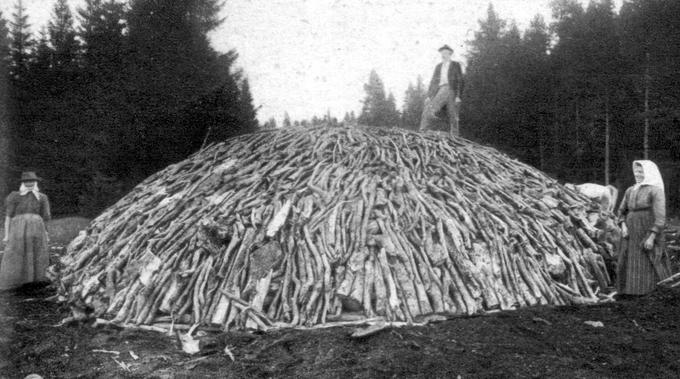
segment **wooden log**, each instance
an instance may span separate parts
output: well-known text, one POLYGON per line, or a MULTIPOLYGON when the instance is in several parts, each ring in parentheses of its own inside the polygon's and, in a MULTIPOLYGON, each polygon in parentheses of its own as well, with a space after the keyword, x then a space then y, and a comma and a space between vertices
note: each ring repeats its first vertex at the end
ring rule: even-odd
MULTIPOLYGON (((269 285, 271 281, 273 273, 273 269, 270 269, 268 273, 263 277, 257 280, 255 295, 251 301, 249 306, 250 308, 259 312, 262 312, 265 298, 269 290, 269 285)), ((251 319, 246 322, 246 328, 257 329, 259 325, 256 320, 251 319)))
POLYGON ((371 258, 369 259, 373 265, 374 278, 375 304, 375 311, 378 316, 383 316, 389 320, 393 320, 390 307, 388 303, 388 291, 386 285, 386 280, 382 272, 380 263, 375 252, 373 252, 371 258))
POLYGON ((375 289, 374 261, 373 257, 369 255, 369 258, 365 261, 364 272, 364 281, 362 297, 362 302, 364 313, 367 317, 371 318, 375 316, 375 313, 373 309, 373 302, 375 289))
POLYGON ((399 299, 399 295, 397 294, 397 290, 394 278, 393 279, 392 273, 387 260, 387 255, 384 248, 380 248, 377 256, 381 271, 383 275, 386 284, 388 304, 390 311, 394 314, 399 314, 399 307, 401 303, 399 299))

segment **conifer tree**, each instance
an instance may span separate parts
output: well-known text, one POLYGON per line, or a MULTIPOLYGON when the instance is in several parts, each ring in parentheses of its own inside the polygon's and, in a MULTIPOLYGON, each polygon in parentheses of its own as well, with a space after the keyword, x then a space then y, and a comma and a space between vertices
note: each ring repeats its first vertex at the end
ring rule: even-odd
POLYGON ((74 19, 67 0, 57 0, 53 12, 52 18, 48 24, 48 30, 51 46, 54 51, 53 65, 56 70, 73 69, 77 61, 77 57, 79 50, 79 45, 76 39, 76 32, 74 28, 74 19))
POLYGON ((11 171, 10 168, 10 124, 9 105, 10 94, 8 89, 9 85, 9 68, 8 64, 9 60, 9 48, 10 42, 8 24, 1 11, 0 14, 0 196, 5 196, 8 192, 8 182, 11 171))
POLYGON ((399 118, 399 114, 396 108, 394 96, 391 94, 387 97, 383 81, 373 69, 370 74, 368 83, 363 86, 366 93, 363 103, 362 111, 359 117, 358 122, 363 125, 376 126, 386 126, 393 127, 398 125, 399 118))
POLYGON ((10 24, 10 36, 11 40, 10 47, 10 74, 16 80, 21 80, 27 71, 31 50, 34 44, 30 31, 30 25, 28 22, 28 16, 22 0, 17 0, 10 24))
POLYGON ((427 94, 422 77, 418 76, 415 87, 412 83, 410 83, 405 93, 404 102, 402 109, 402 118, 401 123, 403 127, 411 129, 418 129, 424 108, 424 104, 427 94))

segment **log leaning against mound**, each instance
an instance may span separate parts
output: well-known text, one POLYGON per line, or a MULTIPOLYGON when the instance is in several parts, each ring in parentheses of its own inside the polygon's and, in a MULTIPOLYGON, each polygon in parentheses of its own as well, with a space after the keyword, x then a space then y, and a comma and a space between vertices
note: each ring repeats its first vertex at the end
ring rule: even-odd
POLYGON ((401 130, 320 127, 311 129, 284 129, 242 136, 209 147, 153 175, 93 221, 85 233, 71 243, 58 271, 61 297, 71 305, 92 312, 94 316, 125 325, 198 324, 226 329, 310 326, 375 318, 391 322, 415 322, 432 313, 467 314, 539 304, 589 303, 597 301, 596 287, 608 285, 606 270, 593 258, 602 247, 592 241, 583 213, 592 203, 540 172, 493 149, 464 140, 434 133, 419 134, 401 130))

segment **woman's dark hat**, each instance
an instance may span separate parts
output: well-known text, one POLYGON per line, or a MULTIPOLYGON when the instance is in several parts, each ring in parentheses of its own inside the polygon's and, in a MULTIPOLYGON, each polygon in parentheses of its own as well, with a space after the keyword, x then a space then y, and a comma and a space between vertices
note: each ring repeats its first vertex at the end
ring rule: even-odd
POLYGON ((451 52, 452 53, 453 53, 453 49, 449 46, 445 44, 446 45, 444 45, 437 50, 440 52, 444 50, 447 50, 451 52))
POLYGON ((23 172, 21 175, 20 181, 22 182, 31 181, 42 181, 42 178, 38 177, 35 172, 31 171, 26 171, 28 172, 23 172))

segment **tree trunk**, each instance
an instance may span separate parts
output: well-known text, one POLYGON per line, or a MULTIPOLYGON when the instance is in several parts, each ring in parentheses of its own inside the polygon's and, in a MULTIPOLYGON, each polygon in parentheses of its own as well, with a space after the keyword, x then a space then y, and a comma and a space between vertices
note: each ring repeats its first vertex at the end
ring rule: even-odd
POLYGON ((605 107, 605 161, 604 163, 605 185, 610 185, 610 131, 609 108, 609 100, 607 96, 605 107))
MULTIPOLYGON (((559 128, 558 115, 557 94, 553 94, 553 120, 552 143, 552 147, 551 162, 554 166, 554 162, 558 162, 561 160, 559 146, 559 137, 558 132, 559 128)), ((557 175, 556 167, 552 166, 551 169, 557 175)))
POLYGON ((645 76, 644 80, 645 82, 645 97, 644 104, 645 108, 644 131, 643 143, 644 155, 644 159, 649 159, 649 53, 646 53, 646 57, 645 76))
MULTIPOLYGON (((581 156, 582 154, 580 146, 580 130, 581 122, 579 110, 579 104, 576 100, 575 107, 575 118, 576 122, 575 129, 576 134, 575 143, 575 153, 576 165, 577 169, 582 168, 581 161, 581 156)), ((576 174, 579 175, 581 174, 576 174)))
POLYGON ((0 198, 4 198, 8 192, 8 184, 10 169, 9 170, 10 158, 10 142, 9 105, 9 96, 7 75, 4 75, 4 67, 1 67, 3 74, 0 80, 0 198))
POLYGON ((9 151, 9 145, 8 136, 9 138, 8 125, 7 120, 0 115, 0 198, 4 198, 4 196, 8 194, 8 187, 7 185, 9 177, 9 160, 10 156, 9 151))
POLYGON ((539 143, 539 166, 541 170, 541 171, 545 171, 545 131, 543 128, 539 127, 538 133, 539 143))

